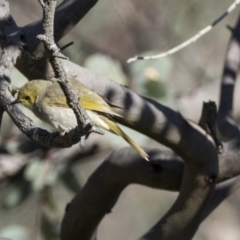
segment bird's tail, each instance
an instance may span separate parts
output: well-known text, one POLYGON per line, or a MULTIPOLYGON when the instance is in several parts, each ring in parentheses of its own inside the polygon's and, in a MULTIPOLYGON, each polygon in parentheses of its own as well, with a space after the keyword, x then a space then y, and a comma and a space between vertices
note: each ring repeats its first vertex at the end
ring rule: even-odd
POLYGON ((124 139, 139 153, 141 157, 148 161, 149 161, 149 157, 147 153, 133 140, 125 133, 124 133, 118 125, 118 124, 113 121, 110 119, 104 116, 101 116, 101 118, 109 127, 109 131, 117 135, 122 137, 124 139))

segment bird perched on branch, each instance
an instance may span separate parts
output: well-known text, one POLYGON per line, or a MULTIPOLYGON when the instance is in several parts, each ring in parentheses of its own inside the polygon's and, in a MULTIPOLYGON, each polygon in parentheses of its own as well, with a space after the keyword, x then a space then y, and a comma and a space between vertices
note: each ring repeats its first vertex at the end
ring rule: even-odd
MULTIPOLYGON (((20 103, 32 111, 37 117, 51 125, 60 132, 65 132, 77 126, 77 122, 76 117, 72 109, 68 105, 64 94, 58 83, 44 80, 33 80, 23 85, 19 90, 17 99, 11 104, 20 103)), ((144 159, 148 160, 148 156, 146 152, 126 134, 120 128, 113 118, 115 116, 121 117, 119 114, 115 113, 109 103, 106 101, 99 95, 76 80, 72 80, 73 87, 76 93, 79 95, 81 104, 85 109, 88 115, 95 125, 119 136, 126 140, 144 159)))

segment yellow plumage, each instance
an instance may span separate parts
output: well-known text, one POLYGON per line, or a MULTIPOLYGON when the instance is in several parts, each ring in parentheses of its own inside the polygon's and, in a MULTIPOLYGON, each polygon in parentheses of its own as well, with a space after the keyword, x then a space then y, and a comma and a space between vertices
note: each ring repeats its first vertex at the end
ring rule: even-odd
MULTIPOLYGON (((76 127, 77 123, 76 118, 72 110, 68 107, 65 96, 57 82, 53 82, 41 80, 34 80, 25 84, 19 91, 17 100, 15 102, 21 103, 23 105, 33 111, 34 114, 42 120, 50 124, 59 131, 66 131, 76 127)), ((80 101, 82 105, 86 110, 89 116, 95 125, 109 131, 125 139, 144 159, 148 160, 148 156, 146 152, 126 134, 121 129, 113 119, 113 116, 121 117, 119 114, 115 113, 109 104, 99 95, 86 87, 77 80, 72 80, 74 90, 80 97, 80 101)))

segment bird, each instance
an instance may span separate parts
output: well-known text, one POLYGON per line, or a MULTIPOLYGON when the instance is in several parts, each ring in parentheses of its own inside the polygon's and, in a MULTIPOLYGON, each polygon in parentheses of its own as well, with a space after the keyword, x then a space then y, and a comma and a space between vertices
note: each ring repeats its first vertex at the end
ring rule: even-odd
MULTIPOLYGON (((32 111, 39 119, 49 124, 60 133, 64 133, 77 126, 77 122, 76 117, 72 109, 68 106, 65 95, 62 90, 58 82, 40 79, 38 80, 32 80, 28 82, 19 89, 17 99, 11 103, 14 104, 19 103, 32 111)), ((98 94, 87 87, 79 81, 75 79, 70 79, 74 90, 80 98, 80 102, 82 106, 86 111, 89 117, 96 126, 115 134, 121 137, 138 152, 141 157, 148 161, 149 161, 149 157, 147 153, 119 127, 113 117, 123 117, 112 110, 113 105, 98 94)))

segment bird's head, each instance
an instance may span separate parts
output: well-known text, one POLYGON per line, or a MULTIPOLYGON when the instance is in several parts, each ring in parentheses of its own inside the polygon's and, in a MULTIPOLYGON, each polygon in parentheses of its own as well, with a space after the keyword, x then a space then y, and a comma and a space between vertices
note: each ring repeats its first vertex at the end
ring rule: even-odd
POLYGON ((20 103, 26 107, 30 109, 32 109, 37 101, 38 101, 39 97, 43 95, 45 91, 46 88, 44 82, 46 81, 38 80, 33 80, 27 83, 19 89, 18 96, 16 100, 11 103, 13 104, 20 103))

